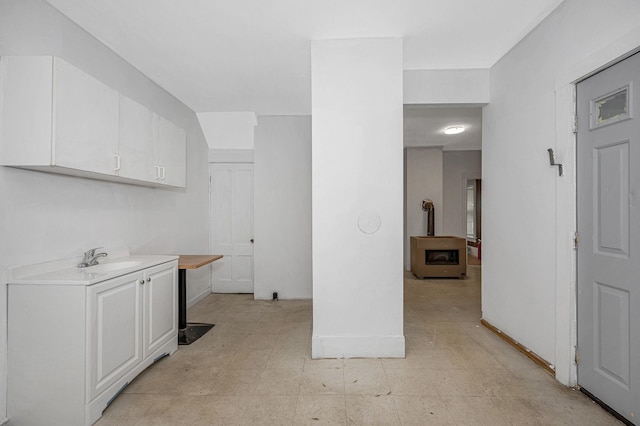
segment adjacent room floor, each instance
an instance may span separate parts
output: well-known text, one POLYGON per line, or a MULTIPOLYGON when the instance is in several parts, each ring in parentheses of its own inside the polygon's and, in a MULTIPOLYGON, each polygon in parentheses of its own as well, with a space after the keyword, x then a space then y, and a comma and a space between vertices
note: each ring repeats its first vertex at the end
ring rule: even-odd
POLYGON ((189 346, 180 346, 176 353, 152 366, 130 385, 104 413, 97 425, 168 425, 287 424, 475 425, 607 425, 620 423, 579 392, 564 387, 531 361, 479 324, 480 316, 480 266, 470 266, 467 280, 417 280, 408 272, 405 276, 405 313, 406 359, 345 359, 311 360, 312 305, 310 301, 253 301, 251 295, 211 295, 189 310, 189 321, 213 322, 217 325, 203 338, 189 346))

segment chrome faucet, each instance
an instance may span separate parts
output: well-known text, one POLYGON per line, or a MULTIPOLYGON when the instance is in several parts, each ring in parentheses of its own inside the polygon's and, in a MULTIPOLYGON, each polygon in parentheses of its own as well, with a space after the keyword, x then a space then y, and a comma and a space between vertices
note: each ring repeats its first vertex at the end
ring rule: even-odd
POLYGON ((84 259, 82 263, 78 264, 77 268, 83 268, 91 266, 94 266, 98 264, 98 258, 109 256, 106 252, 95 253, 97 249, 102 249, 102 247, 98 247, 89 250, 84 253, 84 259))

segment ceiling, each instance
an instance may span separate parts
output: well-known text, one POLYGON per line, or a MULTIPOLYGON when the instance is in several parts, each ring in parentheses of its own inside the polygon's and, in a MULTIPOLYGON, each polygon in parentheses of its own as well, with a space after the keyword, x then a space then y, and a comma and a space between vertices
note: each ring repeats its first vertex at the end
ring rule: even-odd
POLYGON ((404 110, 404 147, 442 147, 446 150, 481 150, 482 132, 482 107, 447 107, 413 106, 405 105, 404 110), (462 125, 466 128, 464 132, 456 135, 447 135, 443 133, 446 128, 455 125, 462 125))
POLYGON ((310 75, 310 41, 320 39, 385 37, 402 37, 404 46, 404 69, 429 69, 489 68, 558 5, 562 0, 214 0, 46 0, 51 4, 196 112, 227 111, 249 111, 261 114, 309 114, 311 110, 310 75))

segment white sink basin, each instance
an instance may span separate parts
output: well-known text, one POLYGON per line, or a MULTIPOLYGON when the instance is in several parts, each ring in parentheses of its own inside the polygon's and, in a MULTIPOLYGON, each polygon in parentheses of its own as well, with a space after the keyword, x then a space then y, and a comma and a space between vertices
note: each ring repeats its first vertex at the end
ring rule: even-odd
POLYGON ((144 262, 136 260, 131 260, 129 261, 119 261, 106 263, 84 268, 83 271, 89 273, 100 273, 113 272, 117 271, 132 268, 140 265, 144 262))
POLYGON ((10 284, 63 285, 79 285, 83 286, 92 285, 106 280, 168 262, 177 260, 179 256, 153 255, 139 255, 131 256, 128 250, 120 249, 109 253, 109 257, 105 259, 99 259, 100 263, 94 266, 80 268, 76 267, 81 260, 81 256, 36 264, 10 268, 10 284))

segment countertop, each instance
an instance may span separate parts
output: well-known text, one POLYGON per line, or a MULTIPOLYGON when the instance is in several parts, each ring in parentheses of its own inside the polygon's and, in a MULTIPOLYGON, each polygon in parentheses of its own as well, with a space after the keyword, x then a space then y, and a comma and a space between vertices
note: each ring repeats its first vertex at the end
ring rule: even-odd
POLYGON ((82 257, 54 261, 12 268, 9 271, 8 284, 21 285, 25 284, 34 285, 70 285, 87 286, 165 263, 177 260, 179 256, 167 255, 129 255, 128 250, 122 250, 114 253, 109 253, 108 257, 100 259, 97 266, 78 268, 77 265, 82 261, 82 257), (120 266, 116 264, 124 265, 109 271, 110 266, 120 266))
POLYGON ((213 262, 222 258, 222 255, 179 255, 179 269, 195 269, 213 262))

